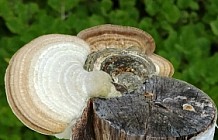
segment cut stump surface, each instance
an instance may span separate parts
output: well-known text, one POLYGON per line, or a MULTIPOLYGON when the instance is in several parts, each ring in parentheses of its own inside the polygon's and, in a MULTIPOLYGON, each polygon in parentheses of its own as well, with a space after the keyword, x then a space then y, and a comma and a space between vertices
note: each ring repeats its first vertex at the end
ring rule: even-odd
POLYGON ((212 100, 207 95, 197 88, 185 82, 171 78, 153 76, 145 81, 144 85, 139 89, 131 93, 124 94, 122 97, 107 99, 93 99, 94 121, 95 140, 123 140, 130 139, 134 140, 139 139, 150 139, 155 140, 159 139, 163 140, 176 139, 189 139, 208 129, 214 124, 216 117, 216 108, 212 100))

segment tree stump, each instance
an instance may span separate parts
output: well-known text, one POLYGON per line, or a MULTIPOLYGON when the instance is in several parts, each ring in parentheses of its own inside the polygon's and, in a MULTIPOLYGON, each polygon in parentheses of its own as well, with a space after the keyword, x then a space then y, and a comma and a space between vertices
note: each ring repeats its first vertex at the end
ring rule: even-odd
POLYGON ((197 140, 206 137, 204 140, 212 140, 215 127, 216 115, 217 111, 214 103, 205 93, 193 86, 185 82, 171 78, 155 76, 153 76, 146 80, 142 87, 135 91, 130 93, 126 93, 121 97, 106 99, 97 98, 92 100, 89 110, 88 118, 83 129, 85 131, 86 129, 86 135, 81 134, 79 139, 111 140, 188 140, 186 139, 197 140), (89 134, 87 136, 87 130, 89 130, 89 134))

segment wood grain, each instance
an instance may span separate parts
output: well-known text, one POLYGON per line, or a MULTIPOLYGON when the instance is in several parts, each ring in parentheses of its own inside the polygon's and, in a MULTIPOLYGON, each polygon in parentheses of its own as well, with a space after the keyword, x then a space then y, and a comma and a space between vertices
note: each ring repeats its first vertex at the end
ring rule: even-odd
POLYGON ((94 120, 95 140, 136 140, 140 139, 153 140, 167 140, 190 139, 200 133, 205 131, 213 125, 216 118, 216 109, 213 102, 205 93, 193 86, 185 82, 171 78, 153 76, 147 80, 141 88, 134 92, 125 94, 122 97, 109 99, 95 99, 93 103, 94 109, 94 120), (195 111, 190 111, 183 108, 184 103, 193 107, 195 111))

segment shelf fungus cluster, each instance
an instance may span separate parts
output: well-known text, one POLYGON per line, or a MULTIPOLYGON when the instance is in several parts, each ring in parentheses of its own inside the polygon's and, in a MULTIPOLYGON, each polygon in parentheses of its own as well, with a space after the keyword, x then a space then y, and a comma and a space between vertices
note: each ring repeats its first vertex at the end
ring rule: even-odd
MULTIPOLYGON (((210 139, 212 140, 215 127, 216 115, 216 108, 211 99, 199 90, 194 90, 194 93, 187 94, 186 92, 168 96, 162 94, 168 94, 166 87, 168 87, 170 93, 179 88, 174 82, 167 82, 167 86, 163 84, 151 85, 164 78, 169 79, 173 75, 174 69, 171 63, 164 58, 154 53, 155 45, 153 38, 147 33, 139 29, 132 27, 113 25, 101 25, 81 31, 77 36, 55 34, 45 35, 37 38, 27 44, 17 51, 11 59, 5 75, 5 83, 7 98, 10 106, 15 115, 28 127, 40 133, 48 135, 54 135, 60 138, 70 139, 76 139, 73 135, 79 130, 81 130, 82 121, 91 117, 83 115, 91 115, 86 110, 93 110, 91 116, 92 120, 90 130, 89 138, 82 138, 86 139, 122 139, 128 139, 128 135, 132 134, 136 130, 127 129, 128 125, 131 128, 138 125, 130 126, 137 122, 132 122, 127 119, 125 123, 121 118, 120 122, 116 122, 116 117, 105 120, 107 124, 113 124, 113 128, 122 129, 122 133, 117 136, 111 137, 112 133, 105 133, 104 128, 100 129, 99 122, 99 116, 106 118, 109 116, 104 109, 104 105, 108 104, 105 108, 110 108, 110 104, 118 103, 116 101, 125 99, 127 109, 126 114, 131 110, 134 115, 128 117, 136 116, 134 109, 135 102, 138 103, 145 102, 141 104, 145 110, 148 105, 148 110, 157 109, 156 114, 163 109, 162 114, 165 112, 167 118, 174 119, 168 115, 176 114, 181 116, 175 121, 181 121, 182 117, 180 112, 174 111, 175 107, 184 112, 184 117, 189 113, 199 113, 203 116, 203 120, 199 119, 196 123, 204 123, 195 129, 184 127, 184 132, 191 132, 186 135, 188 139, 193 137, 193 139, 199 134, 205 136, 210 135, 210 139), (144 100, 149 94, 149 100, 144 100), (138 100, 133 101, 133 97, 138 100), (199 101, 195 103, 194 99, 199 101), (116 124, 122 123, 121 126, 116 124)), ((144 131, 144 138, 160 138, 163 136, 167 138, 174 138, 183 137, 183 132, 180 133, 170 127, 174 123, 170 123, 167 119, 160 122, 153 121, 149 123, 150 117, 144 117, 142 122, 140 128, 136 128, 139 133, 135 132, 134 137, 138 134, 142 137, 144 131), (167 122, 169 132, 176 133, 175 136, 171 134, 154 133, 148 134, 151 125, 163 124, 167 122)), ((120 103, 122 106, 117 105, 112 107, 125 108, 125 104, 120 103)), ((138 113, 142 116, 146 115, 151 117, 147 111, 143 114, 138 113)), ((122 116, 122 112, 118 111, 118 116, 122 116)), ((184 84, 178 84, 185 88, 184 84)))

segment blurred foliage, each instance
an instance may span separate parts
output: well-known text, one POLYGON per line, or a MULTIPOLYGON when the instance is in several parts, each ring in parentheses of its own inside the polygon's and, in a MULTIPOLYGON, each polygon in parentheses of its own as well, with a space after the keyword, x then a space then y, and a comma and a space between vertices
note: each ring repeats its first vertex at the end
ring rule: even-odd
POLYGON ((26 128, 13 114, 7 103, 4 88, 4 74, 9 61, 12 56, 18 49, 31 40, 36 37, 44 34, 55 33, 59 33, 76 35, 81 30, 93 26, 107 23, 134 26, 143 29, 152 35, 156 42, 156 52, 170 60, 173 64, 175 68, 175 73, 174 77, 180 79, 184 80, 196 86, 204 91, 218 104, 218 15, 218 0, 127 0, 41 0, 0 0, 0 129, 0 140, 39 140, 47 140, 56 138, 38 134, 26 128))

